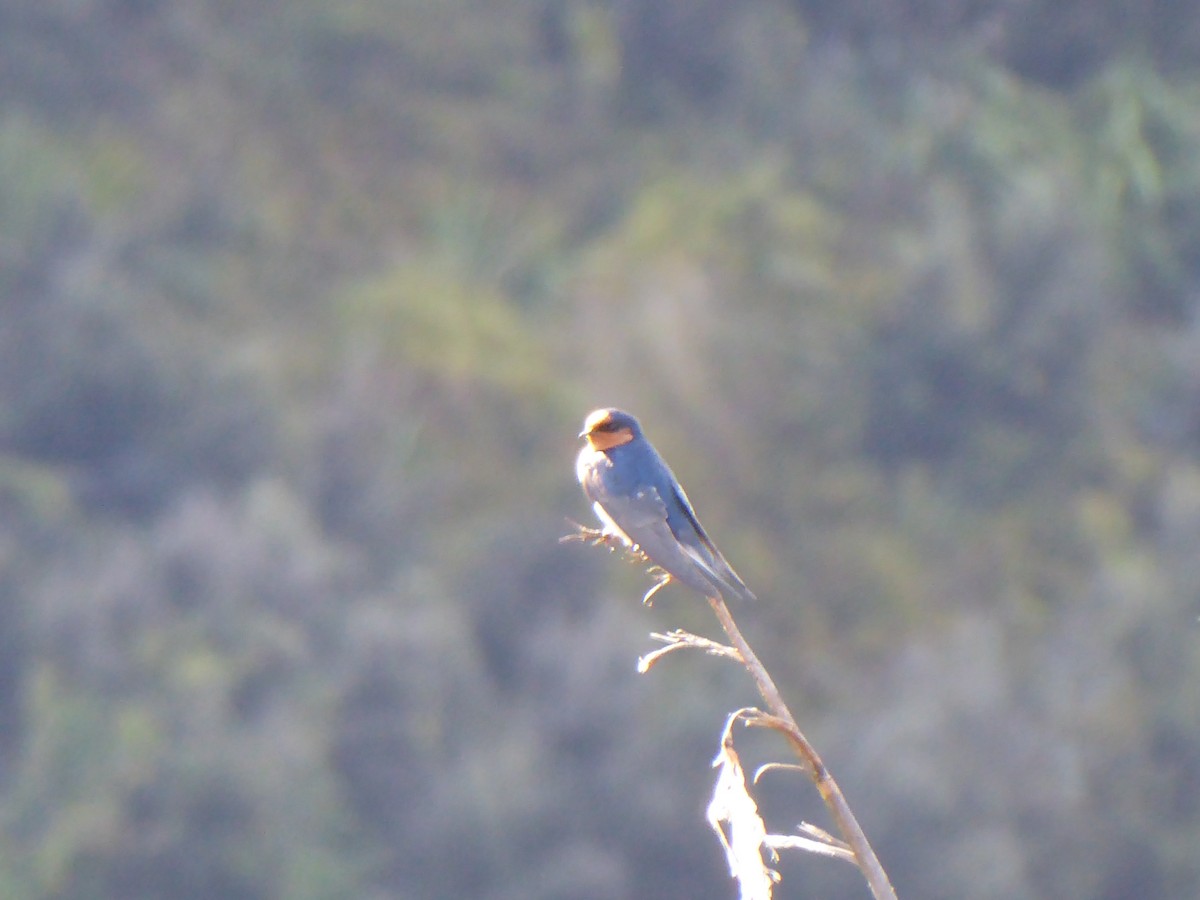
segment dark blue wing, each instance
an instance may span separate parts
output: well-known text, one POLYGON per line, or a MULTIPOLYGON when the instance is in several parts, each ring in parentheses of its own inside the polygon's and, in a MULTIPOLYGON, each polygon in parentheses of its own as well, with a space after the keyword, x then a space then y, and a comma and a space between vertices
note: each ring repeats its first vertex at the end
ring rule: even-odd
POLYGON ((668 523, 668 508, 655 487, 647 485, 629 495, 609 494, 603 495, 597 501, 611 519, 637 547, 652 561, 680 581, 708 596, 720 591, 718 582, 709 575, 680 541, 668 523))
POLYGON ((747 600, 756 600, 755 596, 728 563, 702 527, 681 485, 672 475, 671 484, 677 515, 668 515, 668 524, 685 550, 706 572, 710 577, 737 596, 747 600))

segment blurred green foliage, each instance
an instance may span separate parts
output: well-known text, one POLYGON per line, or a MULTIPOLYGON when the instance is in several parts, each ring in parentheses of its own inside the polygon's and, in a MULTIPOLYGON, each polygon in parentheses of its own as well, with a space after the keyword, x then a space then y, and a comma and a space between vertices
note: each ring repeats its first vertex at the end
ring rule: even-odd
MULTIPOLYGON (((636 411, 761 603, 740 618, 844 787, 903 897, 1189 896, 1200 877, 1200 632, 1196 627, 1200 512, 1200 91, 1195 14, 1171 3, 1020 4, 533 0, 421 2, 0 1, 0 645, 0 894, 5 898, 518 898, 727 897, 730 887, 702 818, 714 742, 726 711, 754 700, 733 668, 674 657, 645 679, 632 670, 651 628, 710 629, 703 605, 675 590, 641 610, 642 575, 602 554, 557 545, 567 519, 588 516, 570 469, 583 413, 609 403, 636 411)), ((807 859, 784 864, 808 894, 858 897, 857 875, 807 859)), ((773 826, 821 815, 791 786, 762 796, 773 826)))

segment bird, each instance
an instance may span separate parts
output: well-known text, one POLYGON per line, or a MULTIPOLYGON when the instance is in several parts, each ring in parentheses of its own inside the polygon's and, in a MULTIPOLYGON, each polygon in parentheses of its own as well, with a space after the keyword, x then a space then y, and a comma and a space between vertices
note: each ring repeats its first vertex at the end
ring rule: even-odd
POLYGON ((666 574, 643 598, 647 605, 658 590, 675 580, 713 598, 724 595, 743 600, 757 599, 704 531, 688 498, 675 475, 644 434, 636 417, 615 408, 600 408, 588 414, 579 437, 587 439, 576 460, 576 475, 604 529, 598 532, 584 529, 605 542, 622 544, 643 555, 666 574))

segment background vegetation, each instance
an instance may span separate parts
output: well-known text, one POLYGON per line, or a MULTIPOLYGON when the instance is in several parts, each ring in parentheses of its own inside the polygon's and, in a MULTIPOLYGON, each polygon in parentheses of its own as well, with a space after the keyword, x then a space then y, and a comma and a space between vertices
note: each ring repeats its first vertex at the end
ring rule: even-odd
MULTIPOLYGON (((643 679, 632 668, 651 627, 709 628, 703 604, 679 590, 640 610, 645 579, 601 554, 555 545, 567 518, 588 515, 571 473, 576 431, 588 408, 615 403, 637 412, 685 482, 711 530, 762 600, 740 619, 840 781, 903 898, 1189 897, 1200 877, 1200 91, 1200 18, 1179 3, 745 0, 2 0, 0 25, 0 896, 11 899, 726 898, 733 890, 702 816, 725 712, 754 698, 734 667, 677 659, 643 679)), ((857 872, 810 858, 785 863, 787 896, 863 897, 857 872)), ((765 807, 778 830, 822 813, 804 783, 776 780, 765 807)))

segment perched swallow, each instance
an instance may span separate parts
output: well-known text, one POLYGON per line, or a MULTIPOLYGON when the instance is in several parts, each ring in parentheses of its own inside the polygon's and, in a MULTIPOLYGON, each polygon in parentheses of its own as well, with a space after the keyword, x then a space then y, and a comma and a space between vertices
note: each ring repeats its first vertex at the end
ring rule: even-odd
POLYGON ((723 593, 747 600, 756 599, 704 531, 684 491, 672 471, 644 435, 635 417, 616 409, 598 409, 587 416, 580 437, 588 439, 576 462, 576 475, 603 526, 602 537, 614 537, 644 555, 668 575, 646 595, 646 601, 670 580, 677 580, 712 598, 723 593))

